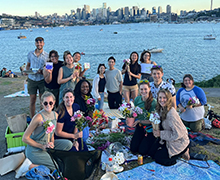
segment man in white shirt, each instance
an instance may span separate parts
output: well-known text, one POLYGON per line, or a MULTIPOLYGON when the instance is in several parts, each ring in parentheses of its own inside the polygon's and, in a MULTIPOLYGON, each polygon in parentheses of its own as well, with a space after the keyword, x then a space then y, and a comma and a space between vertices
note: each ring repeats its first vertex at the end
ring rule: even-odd
POLYGON ((121 71, 114 67, 115 65, 115 58, 112 56, 108 58, 108 62, 109 68, 105 73, 106 77, 106 86, 108 94, 108 104, 110 109, 118 109, 120 105, 122 102, 122 89, 123 83, 121 71))

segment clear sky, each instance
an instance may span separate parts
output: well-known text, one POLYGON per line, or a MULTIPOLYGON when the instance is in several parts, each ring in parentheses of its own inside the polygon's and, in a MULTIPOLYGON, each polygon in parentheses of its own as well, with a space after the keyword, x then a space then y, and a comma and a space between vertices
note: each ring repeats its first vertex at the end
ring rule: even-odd
MULTIPOLYGON (((211 0, 105 0, 107 1, 101 0, 77 0, 79 1, 73 0, 0 0, 0 14, 4 13, 14 15, 18 15, 22 16, 29 15, 34 15, 36 11, 42 15, 47 15, 57 13, 60 15, 64 15, 65 13, 70 14, 70 9, 76 10, 76 8, 82 8, 84 4, 89 5, 91 10, 94 8, 101 8, 104 1, 107 3, 107 7, 111 7, 112 11, 122 7, 129 6, 130 9, 132 6, 137 6, 140 8, 146 8, 146 10, 151 10, 154 5, 158 10, 158 6, 161 6, 164 13, 166 11, 166 7, 168 4, 171 5, 171 11, 179 14, 180 10, 184 10, 188 11, 196 9, 196 11, 205 10, 210 10, 211 0)), ((213 9, 220 7, 220 0, 213 0, 213 9)))

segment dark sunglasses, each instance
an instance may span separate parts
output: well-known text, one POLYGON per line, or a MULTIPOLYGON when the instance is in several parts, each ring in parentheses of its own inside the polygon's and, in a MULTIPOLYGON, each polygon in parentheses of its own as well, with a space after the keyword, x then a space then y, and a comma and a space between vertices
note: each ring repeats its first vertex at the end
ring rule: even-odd
POLYGON ((48 102, 44 101, 46 102, 43 102, 44 106, 47 106, 49 104, 51 107, 53 104, 53 102, 52 101, 48 102))

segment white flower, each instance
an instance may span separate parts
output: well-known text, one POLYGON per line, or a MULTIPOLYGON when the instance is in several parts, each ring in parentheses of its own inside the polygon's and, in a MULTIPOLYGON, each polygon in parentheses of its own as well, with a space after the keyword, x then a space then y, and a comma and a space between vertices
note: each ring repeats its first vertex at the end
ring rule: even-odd
POLYGON ((160 120, 156 120, 152 123, 156 124, 160 124, 161 121, 160 120))

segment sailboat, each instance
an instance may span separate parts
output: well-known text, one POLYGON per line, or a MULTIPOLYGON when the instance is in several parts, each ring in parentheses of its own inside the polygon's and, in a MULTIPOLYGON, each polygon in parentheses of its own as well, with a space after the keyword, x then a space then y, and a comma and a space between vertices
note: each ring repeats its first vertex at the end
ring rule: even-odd
MULTIPOLYGON (((212 27, 213 34, 211 34, 204 36, 204 40, 215 40, 216 39, 216 35, 214 35, 214 31, 212 27)), ((211 8, 210 8, 212 11, 212 6, 213 0, 211 0, 211 8)))

